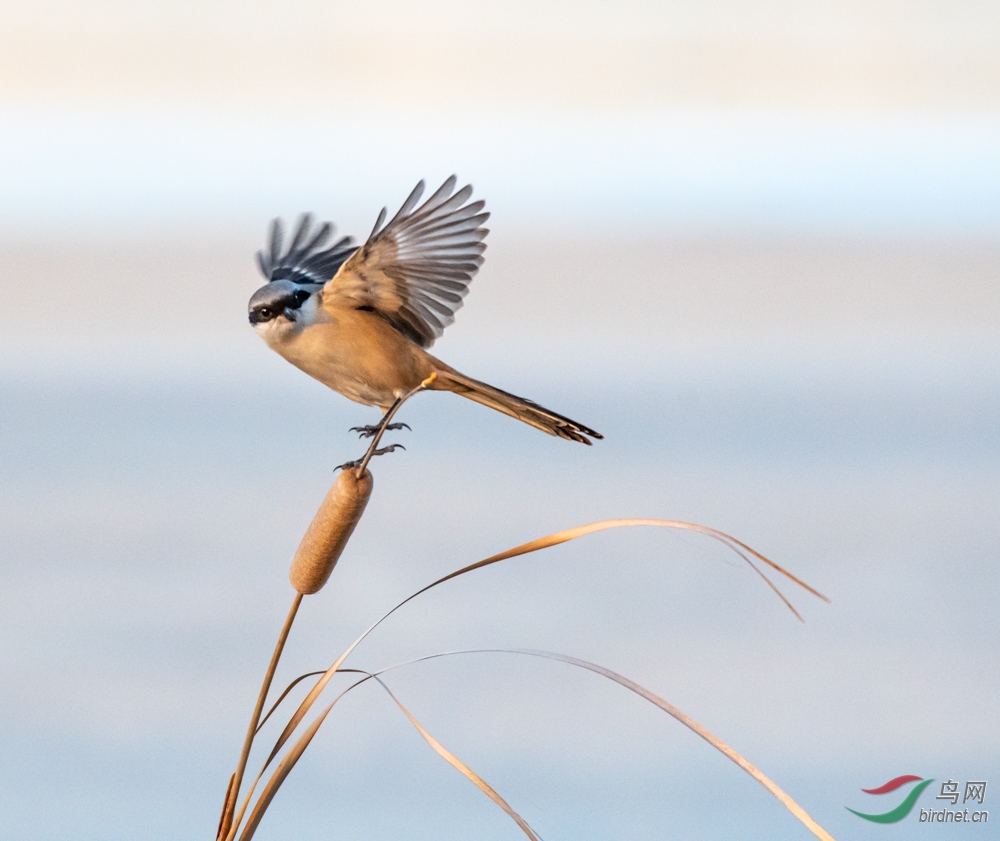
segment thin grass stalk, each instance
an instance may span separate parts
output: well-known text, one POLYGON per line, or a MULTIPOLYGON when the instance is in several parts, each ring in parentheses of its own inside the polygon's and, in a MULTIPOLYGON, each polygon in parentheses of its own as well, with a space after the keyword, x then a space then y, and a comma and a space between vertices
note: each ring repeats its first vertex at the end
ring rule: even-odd
MULTIPOLYGON (((272 705, 266 714, 263 716, 257 729, 258 734, 263 727, 294 687, 307 678, 325 674, 325 670, 319 670, 305 673, 292 680, 278 698, 272 705)), ((372 673, 362 670, 350 668, 342 668, 337 671, 342 674, 349 673, 363 674, 372 677, 372 673)))
MULTIPOLYGON (((367 681, 373 679, 385 690, 419 733, 436 752, 480 789, 513 820, 532 841, 542 841, 521 816, 487 782, 432 736, 379 677, 383 672, 409 664, 400 664, 377 673, 373 673, 359 669, 341 669, 337 672, 359 674, 364 676, 346 689, 317 717, 282 760, 263 789, 238 840, 251 841, 266 811, 281 785, 310 743, 332 709, 345 695, 367 681)), ((255 790, 266 769, 266 764, 253 783, 235 823, 238 827, 255 790)), ((269 712, 273 712, 292 688, 303 679, 324 672, 312 672, 301 675, 291 683, 269 712)))
POLYGON ((223 827, 228 815, 230 815, 234 807, 236 795, 234 791, 234 785, 236 777, 235 773, 231 775, 227 789, 223 807, 219 820, 217 831, 217 839, 221 838, 223 831, 223 827))
MULTIPOLYGON (((240 841, 249 841, 253 836, 278 789, 287 777, 329 713, 333 709, 334 703, 326 707, 282 760, 258 799, 247 821, 246 827, 240 837, 240 841)), ((238 829, 239 821, 234 825, 233 830, 238 829)), ((240 818, 242 821, 242 809, 240 818)))
MULTIPOLYGON (((274 712, 275 712, 282 702, 296 685, 309 677, 321 675, 325 673, 323 669, 318 671, 309 672, 299 676, 289 683, 289 684, 272 705, 266 714, 264 714, 259 723, 256 730, 255 735, 259 733, 274 712)), ((353 670, 342 669, 341 672, 345 672, 353 670)))
MULTIPOLYGON (((262 791, 240 836, 238 841, 250 841, 274 796, 308 745, 331 710, 347 693, 372 678, 367 672, 365 676, 340 693, 310 726, 283 758, 262 791)), ((227 841, 233 841, 257 786, 263 776, 267 762, 252 783, 238 814, 227 836, 227 841)))
POLYGON ((399 700, 377 674, 372 674, 373 679, 384 689, 415 728, 436 753, 472 782, 517 823, 519 827, 531 841, 542 841, 525 820, 487 783, 468 766, 436 740, 399 700))
POLYGON ((237 768, 230 783, 217 836, 217 841, 229 836, 233 821, 233 811, 237 800, 251 749, 258 725, 275 672, 291 628, 302 600, 302 593, 296 593, 292 605, 280 634, 260 690, 241 752, 237 768))
POLYGON ((379 676, 403 667, 439 658, 469 654, 511 654, 529 656, 557 661, 590 671, 611 680, 628 689, 666 712, 728 758, 755 780, 777 799, 813 834, 822 841, 834 841, 831 835, 825 830, 799 805, 773 781, 736 751, 689 716, 659 696, 632 680, 608 668, 568 655, 533 649, 501 649, 497 648, 443 652, 418 658, 388 667, 373 673, 373 677, 381 683, 379 676))
MULTIPOLYGON (((263 777, 274 755, 273 753, 266 761, 252 783, 235 818, 233 825, 226 837, 226 841, 234 840, 258 785, 263 777)), ((258 823, 267 806, 260 807, 260 801, 267 793, 267 803, 271 800, 292 767, 290 766, 279 775, 278 769, 273 773, 252 812, 253 815, 260 809, 256 823, 258 823)), ((339 694, 320 718, 324 718, 333 706, 353 689, 371 679, 373 675, 366 670, 352 669, 340 669, 337 673, 351 673, 365 675, 360 679, 339 694)), ((283 760, 295 753, 294 765, 320 725, 315 722, 306 733, 289 752, 283 760)), ((325 674, 325 672, 317 671, 302 675, 295 679, 285 692, 283 696, 300 681, 310 676, 325 674)), ((246 841, 253 835, 247 836, 245 827, 244 833, 240 835, 240 841, 246 841)), ((279 699, 268 714, 269 715, 275 710, 282 699, 279 699)))
MULTIPOLYGON (((816 837, 822 841, 835 841, 796 801, 761 771, 721 739, 664 699, 632 680, 603 666, 568 655, 543 650, 494 648, 442 652, 417 658, 372 672, 358 669, 340 669, 337 673, 352 673, 366 675, 346 689, 335 699, 334 703, 369 679, 375 679, 389 695, 429 745, 443 758, 476 785, 513 819, 532 841, 538 841, 538 836, 516 811, 487 783, 432 736, 398 699, 380 678, 386 673, 435 659, 468 654, 510 654, 536 657, 560 662, 590 671, 623 686, 666 712, 733 762, 769 792, 816 837)), ((332 703, 309 728, 278 766, 266 788, 267 801, 262 807, 260 799, 253 813, 257 815, 254 828, 283 781, 332 708, 332 703), (291 758, 291 765, 285 762, 291 758)), ((294 680, 283 695, 301 680, 322 672, 309 672, 294 680)), ((250 836, 245 833, 239 841, 249 841, 250 836)), ((256 780, 263 775, 266 765, 256 780)))
POLYGON ((616 519, 603 521, 561 531, 489 557, 444 576, 412 594, 392 608, 350 644, 318 681, 303 700, 280 735, 265 764, 265 769, 279 752, 332 678, 357 646, 384 621, 402 607, 424 593, 447 581, 498 562, 537 551, 601 531, 620 527, 649 526, 696 531, 717 540, 743 558, 778 594, 793 613, 801 620, 800 615, 746 553, 758 558, 811 593, 828 602, 826 597, 772 561, 731 536, 714 529, 682 521, 647 519, 616 519))

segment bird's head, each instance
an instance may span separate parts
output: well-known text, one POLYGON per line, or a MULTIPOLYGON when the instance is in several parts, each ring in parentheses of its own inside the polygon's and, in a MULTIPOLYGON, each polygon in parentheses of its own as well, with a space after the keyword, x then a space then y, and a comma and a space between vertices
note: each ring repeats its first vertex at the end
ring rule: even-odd
POLYGON ((249 322, 262 337, 269 341, 286 337, 290 332, 309 326, 315 318, 316 305, 315 294, 322 286, 318 284, 302 284, 285 279, 270 282, 256 291, 250 299, 248 306, 249 322))
POLYGON ((312 216, 304 213, 300 219, 287 250, 283 250, 284 227, 280 219, 273 220, 267 248, 256 253, 261 272, 269 282, 254 293, 249 302, 248 311, 250 323, 269 345, 275 347, 312 324, 317 315, 318 292, 355 250, 351 237, 344 237, 325 248, 334 230, 332 223, 322 223, 316 230, 312 230, 312 216))

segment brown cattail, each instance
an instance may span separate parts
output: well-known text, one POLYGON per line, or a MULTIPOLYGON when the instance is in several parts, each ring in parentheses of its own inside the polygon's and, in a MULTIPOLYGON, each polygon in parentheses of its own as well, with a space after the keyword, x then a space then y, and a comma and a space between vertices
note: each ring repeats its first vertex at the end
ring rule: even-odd
POLYGON ((367 469, 359 480, 354 469, 343 469, 337 477, 307 530, 293 558, 290 573, 290 581, 295 590, 304 595, 316 593, 325 585, 365 509, 373 488, 373 476, 367 469))

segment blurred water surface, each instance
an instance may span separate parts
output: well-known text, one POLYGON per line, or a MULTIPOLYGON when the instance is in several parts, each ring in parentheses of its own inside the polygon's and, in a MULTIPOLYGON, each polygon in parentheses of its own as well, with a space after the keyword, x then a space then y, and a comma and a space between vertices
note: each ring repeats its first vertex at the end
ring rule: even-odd
MULTIPOLYGON (((814 265, 814 275, 788 280, 787 306, 812 307, 809 290, 838 259, 868 272, 867 299, 887 301, 868 322, 842 310, 856 332, 739 329, 738 309, 680 299, 675 332, 617 313, 602 334, 600 266, 577 272, 567 250, 563 268, 590 300, 570 323, 545 333, 545 314, 559 310, 560 296, 545 292, 505 307, 499 299, 534 282, 501 258, 438 351, 464 370, 581 419, 607 436, 591 449, 560 442, 452 395, 420 396, 403 413, 414 430, 396 436, 408 449, 376 462, 376 494, 330 586, 305 604, 279 679, 327 665, 351 638, 404 596, 451 569, 550 531, 610 516, 651 516, 690 520, 727 530, 784 564, 834 599, 829 607, 782 584, 807 620, 802 626, 737 558, 695 536, 646 531, 603 534, 454 581, 405 609, 358 651, 356 664, 374 668, 435 651, 480 647, 543 647, 601 662, 646 684, 721 735, 797 797, 836 836, 875 837, 842 807, 861 807, 858 791, 903 772, 990 779, 997 769, 997 646, 1000 348, 989 334, 991 249, 954 247, 935 263, 919 248, 826 248, 825 259, 803 244, 793 266, 814 265), (890 267, 910 255, 924 270, 922 303, 893 292, 890 267), (954 283, 963 283, 979 304, 947 302, 954 283)), ((158 261, 139 252, 84 259, 76 252, 78 277, 112 276, 52 343, 23 331, 9 334, 0 379, 0 492, 4 554, 2 716, 12 761, 0 764, 5 837, 164 838, 200 834, 212 823, 266 655, 291 595, 286 563, 339 463, 361 451, 346 429, 375 416, 320 387, 267 351, 237 315, 214 335, 210 316, 153 308, 142 335, 116 329, 99 302, 130 267, 158 261), (48 801, 43 827, 35 804, 48 801)), ((701 837, 799 838, 802 830, 762 790, 671 720, 622 690, 552 664, 496 656, 446 659, 395 673, 389 683, 431 731, 501 791, 547 837, 701 837)), ((512 837, 505 818, 427 748, 387 699, 367 687, 335 714, 278 799, 259 837, 387 836, 512 837)), ((761 243, 726 259, 726 243, 678 246, 642 249, 681 290, 698 266, 710 291, 735 259, 760 286, 788 274, 787 249, 761 243)), ((247 271, 219 280, 222 302, 253 287, 247 271)), ((57 274, 62 258, 38 252, 35 271, 57 274)), ((181 262, 219 265, 190 246, 181 262)), ((177 268, 178 289, 196 287, 197 277, 177 268)), ((72 300, 72 279, 53 288, 72 300)))

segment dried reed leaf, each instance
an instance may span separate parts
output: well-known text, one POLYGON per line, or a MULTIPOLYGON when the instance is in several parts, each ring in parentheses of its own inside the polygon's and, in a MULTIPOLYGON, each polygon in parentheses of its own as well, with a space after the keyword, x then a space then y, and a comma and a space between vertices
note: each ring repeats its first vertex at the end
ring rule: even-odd
MULTIPOLYGON (((371 677, 378 682, 436 752, 473 782, 508 814, 530 838, 537 840, 537 836, 527 823, 483 780, 432 737, 379 678, 386 673, 434 659, 469 654, 512 654, 536 657, 560 662, 590 671, 621 685, 663 710, 719 751, 747 773, 784 805, 814 836, 824 841, 835 841, 815 820, 773 781, 736 751, 693 719, 665 700, 639 684, 605 667, 568 655, 540 650, 495 648, 440 652, 393 665, 372 673, 356 669, 340 669, 342 673, 359 673, 367 676, 342 692, 335 702, 371 677)), ((310 741, 321 723, 320 721, 306 732, 310 741)), ((287 772, 287 771, 271 792, 268 804, 287 772)), ((301 676, 294 683, 320 672, 311 672, 301 676)), ((307 740, 297 756, 306 748, 307 740)))
MULTIPOLYGON (((278 790, 332 709, 345 695, 370 679, 375 679, 389 695, 422 736, 438 754, 469 779, 509 815, 533 841, 542 841, 524 819, 484 780, 435 739, 375 674, 359 669, 340 669, 338 673, 351 673, 364 675, 361 679, 345 689, 317 718, 284 757, 265 787, 253 809, 239 841, 250 841, 266 811, 278 790)), ((254 792, 266 768, 266 763, 253 783, 233 826, 232 835, 237 831, 254 792)), ((304 679, 324 672, 310 672, 300 676, 293 681, 272 708, 270 715, 290 689, 304 679)), ((406 664, 400 664, 389 669, 398 668, 406 664)))
MULTIPOLYGON (((250 787, 237 814, 230 827, 226 836, 225 841, 234 841, 241 823, 255 791, 263 776, 269 766, 271 759, 268 759, 261 768, 250 787)), ((366 675, 363 679, 350 686, 338 695, 330 705, 330 709, 343 698, 346 694, 357 686, 372 678, 368 672, 352 669, 340 670, 346 672, 357 672, 366 675)), ((282 780, 276 783, 274 790, 275 792, 285 777, 282 776, 282 780)), ((311 675, 307 674, 299 677, 304 678, 311 675)), ((309 673, 312 674, 324 674, 321 672, 309 673)), ((329 708, 323 715, 324 717, 329 712, 329 708)), ((289 756, 292 752, 293 751, 289 751, 289 756)), ((264 806, 265 811, 268 807, 264 806)), ((271 797, 273 800, 273 791, 271 797)), ((301 749, 304 750, 305 746, 301 749)))
MULTIPOLYGON (((498 653, 524 655, 557 661, 590 671, 613 681, 637 694, 673 717, 727 757, 759 783, 785 806, 815 836, 823 841, 835 841, 832 837, 787 794, 774 782, 732 748, 693 719, 654 693, 620 674, 594 663, 560 653, 529 649, 478 649, 464 651, 444 652, 419 658, 380 670, 372 675, 381 683, 378 676, 393 670, 429 660, 464 654, 498 653)), ((409 713, 400 704, 400 708, 413 720, 409 713)))
MULTIPOLYGON (((325 674, 323 670, 303 674, 292 680, 260 721, 255 732, 255 736, 261 730, 266 722, 276 710, 294 687, 303 680, 309 677, 325 674)), ((344 672, 349 670, 340 670, 344 672)))
POLYGON ((620 518, 597 522, 561 531, 518 546, 458 570, 432 583, 414 596, 455 577, 497 562, 561 544, 594 533, 615 528, 644 526, 693 531, 707 536, 720 542, 745 560, 764 580, 798 618, 802 618, 777 588, 755 564, 752 558, 759 560, 824 601, 830 602, 828 598, 776 563, 741 541, 721 531, 689 522, 646 518, 620 518))
POLYGON ((335 704, 330 704, 307 729, 283 758, 262 791, 249 817, 245 828, 240 836, 240 841, 250 841, 259 825, 262 818, 276 793, 335 704))
POLYGON ((220 817, 217 829, 217 839, 222 836, 227 818, 231 813, 236 794, 234 790, 235 789, 236 773, 232 774, 228 785, 223 807, 220 817))
MULTIPOLYGON (((333 707, 350 691, 371 678, 370 673, 362 672, 365 676, 340 693, 312 723, 283 758, 262 791, 247 821, 247 825, 239 837, 239 841, 250 841, 273 798, 333 707)), ((265 764, 255 779, 234 822, 228 838, 232 839, 238 829, 253 794, 269 762, 265 764)))
POLYGON ((377 675, 371 675, 375 680, 384 689, 429 745, 446 761, 464 775, 515 821, 528 838, 534 841, 540 841, 540 839, 527 823, 495 790, 470 768, 436 740, 398 699, 377 675))
MULTIPOLYGON (((257 729, 257 733, 262 728, 269 717, 273 714, 284 699, 296 685, 306 678, 325 674, 324 670, 320 670, 302 674, 293 680, 284 690, 261 721, 257 729)), ((367 675, 370 679, 372 674, 366 671, 352 668, 348 669, 340 668, 337 673, 351 673, 367 675)))
POLYGON ((386 613, 355 640, 348 647, 321 677, 300 704, 282 732, 264 764, 264 770, 280 751, 333 677, 357 646, 386 619, 410 601, 439 585, 462 575, 498 562, 544 549, 601 531, 619 527, 649 526, 694 531, 708 536, 722 543, 743 558, 771 587, 798 618, 802 618, 764 573, 754 563, 752 558, 756 558, 823 600, 829 601, 826 597, 749 546, 718 530, 682 521, 637 518, 606 520, 557 532, 479 561, 440 578, 409 596, 386 613))

